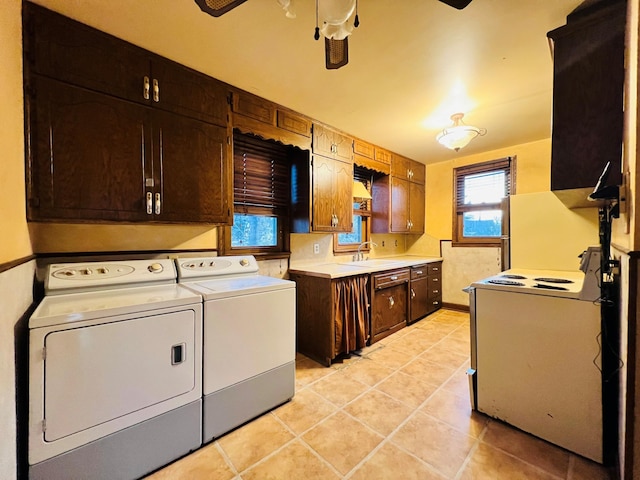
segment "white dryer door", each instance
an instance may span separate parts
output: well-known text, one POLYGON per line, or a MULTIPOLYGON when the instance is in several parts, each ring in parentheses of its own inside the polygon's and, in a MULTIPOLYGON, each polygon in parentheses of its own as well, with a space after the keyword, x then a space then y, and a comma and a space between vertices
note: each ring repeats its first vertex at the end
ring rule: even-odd
POLYGON ((50 442, 164 401, 193 390, 197 385, 194 361, 196 326, 196 319, 193 310, 183 311, 54 332, 47 335, 45 341, 44 414, 46 423, 45 440, 50 442))

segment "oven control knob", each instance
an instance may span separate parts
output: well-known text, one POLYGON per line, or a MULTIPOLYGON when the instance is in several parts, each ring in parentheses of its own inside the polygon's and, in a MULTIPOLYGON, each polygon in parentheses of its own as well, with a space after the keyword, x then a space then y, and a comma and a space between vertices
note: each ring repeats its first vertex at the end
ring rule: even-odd
POLYGON ((159 263, 154 263, 150 265, 149 264, 148 270, 152 273, 158 273, 162 272, 163 268, 163 266, 159 263))
POLYGON ((248 266, 249 264, 250 263, 248 259, 244 258, 239 261, 240 265, 244 267, 248 266))

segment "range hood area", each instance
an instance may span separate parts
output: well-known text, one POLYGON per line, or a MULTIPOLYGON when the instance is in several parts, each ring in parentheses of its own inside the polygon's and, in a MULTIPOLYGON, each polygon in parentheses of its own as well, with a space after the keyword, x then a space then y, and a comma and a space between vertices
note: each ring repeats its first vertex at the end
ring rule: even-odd
POLYGON ((587 8, 579 7, 567 16, 567 24, 547 33, 552 51, 554 64, 551 180, 551 189, 568 208, 592 207, 598 205, 588 199, 606 165, 611 163, 606 185, 622 185, 622 156, 625 71, 624 67, 626 0, 591 2, 587 8))

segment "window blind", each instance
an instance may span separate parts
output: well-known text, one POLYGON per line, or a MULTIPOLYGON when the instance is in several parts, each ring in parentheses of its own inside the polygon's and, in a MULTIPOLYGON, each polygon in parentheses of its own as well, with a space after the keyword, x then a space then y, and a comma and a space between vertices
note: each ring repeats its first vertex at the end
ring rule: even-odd
POLYGON ((258 207, 269 208, 274 210, 288 207, 290 195, 290 166, 286 147, 277 143, 256 138, 249 135, 239 134, 234 134, 234 211, 240 212, 249 207, 258 207))
POLYGON ((489 162, 461 167, 455 169, 455 184, 456 206, 461 207, 465 205, 475 205, 483 203, 499 203, 501 197, 512 194, 511 156, 506 158, 489 162))

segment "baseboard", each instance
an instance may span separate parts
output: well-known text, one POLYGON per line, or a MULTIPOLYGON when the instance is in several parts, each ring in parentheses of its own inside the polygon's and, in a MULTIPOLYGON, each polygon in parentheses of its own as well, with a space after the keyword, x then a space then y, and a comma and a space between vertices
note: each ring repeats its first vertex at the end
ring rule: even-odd
POLYGON ((457 304, 451 303, 443 302, 442 307, 446 309, 469 313, 470 310, 468 305, 457 304))

